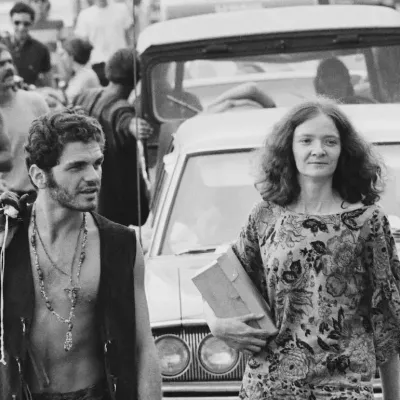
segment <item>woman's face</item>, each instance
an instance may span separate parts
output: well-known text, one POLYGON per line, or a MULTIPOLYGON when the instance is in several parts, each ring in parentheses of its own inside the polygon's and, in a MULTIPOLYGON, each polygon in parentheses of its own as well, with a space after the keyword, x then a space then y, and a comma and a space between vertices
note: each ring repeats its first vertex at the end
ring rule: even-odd
POLYGON ((303 178, 315 180, 327 180, 332 178, 336 169, 341 152, 341 144, 339 132, 331 118, 323 114, 319 114, 301 124, 295 129, 293 138, 292 149, 298 173, 303 178))

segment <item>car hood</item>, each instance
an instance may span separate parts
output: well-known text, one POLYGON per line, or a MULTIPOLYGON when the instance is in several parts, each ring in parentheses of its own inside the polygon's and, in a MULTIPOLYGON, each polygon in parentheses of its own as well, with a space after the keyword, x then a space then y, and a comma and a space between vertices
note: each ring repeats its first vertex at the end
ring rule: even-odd
POLYGON ((146 273, 145 277, 146 291, 151 323, 153 327, 157 326, 178 325, 190 321, 204 321, 202 298, 199 292, 192 281, 192 277, 202 268, 214 260, 218 257, 218 253, 210 253, 199 255, 191 255, 171 256, 148 258, 146 261, 146 273))

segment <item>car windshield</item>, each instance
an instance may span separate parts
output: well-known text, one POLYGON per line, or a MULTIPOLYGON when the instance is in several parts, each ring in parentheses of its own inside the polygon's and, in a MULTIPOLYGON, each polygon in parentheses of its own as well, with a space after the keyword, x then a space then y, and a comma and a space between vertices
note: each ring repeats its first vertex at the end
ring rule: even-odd
POLYGON ((322 51, 303 52, 240 57, 236 56, 220 59, 195 59, 178 62, 167 62, 156 65, 152 70, 153 106, 157 117, 164 121, 191 117, 204 110, 221 95, 228 90, 246 82, 255 82, 258 88, 273 100, 276 106, 290 107, 302 101, 321 95, 335 99, 346 104, 385 103, 400 103, 400 46, 370 47, 322 51))
MULTIPOLYGON (((161 250, 161 254, 165 255, 191 253, 214 250, 236 239, 253 205, 261 199, 254 186, 255 176, 255 153, 250 151, 231 152, 208 154, 200 154, 189 157, 185 165, 172 207, 169 220, 166 226, 161 250)), ((398 155, 400 151, 400 144, 384 145, 376 146, 382 156, 388 168, 385 174, 388 181, 385 191, 381 199, 381 204, 389 215, 393 229, 400 231, 400 159, 398 155)))

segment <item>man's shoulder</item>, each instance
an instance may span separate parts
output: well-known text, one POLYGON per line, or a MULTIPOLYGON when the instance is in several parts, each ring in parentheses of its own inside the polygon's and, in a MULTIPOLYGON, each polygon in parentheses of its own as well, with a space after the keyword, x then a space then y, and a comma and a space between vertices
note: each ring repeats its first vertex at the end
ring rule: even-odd
POLYGON ((34 91, 18 90, 16 94, 19 98, 24 104, 25 105, 29 105, 34 109, 34 113, 38 116, 42 115, 47 112, 49 111, 46 101, 43 95, 39 93, 34 91))
POLYGON ((104 89, 103 87, 95 87, 97 88, 92 88, 86 89, 80 92, 76 97, 73 102, 74 106, 79 106, 83 107, 88 113, 88 107, 89 109, 92 104, 94 100, 94 99, 102 93, 104 89))
POLYGON ((27 90, 19 89, 16 93, 19 98, 25 101, 32 103, 32 104, 41 103, 45 100, 44 99, 42 95, 33 90, 27 90))
POLYGON ((118 223, 114 222, 103 216, 93 211, 92 215, 97 223, 99 228, 101 231, 105 231, 130 238, 135 238, 136 234, 134 230, 127 227, 118 223))
POLYGON ((47 46, 43 43, 31 36, 29 37, 30 45, 33 46, 37 51, 49 53, 49 50, 47 46))

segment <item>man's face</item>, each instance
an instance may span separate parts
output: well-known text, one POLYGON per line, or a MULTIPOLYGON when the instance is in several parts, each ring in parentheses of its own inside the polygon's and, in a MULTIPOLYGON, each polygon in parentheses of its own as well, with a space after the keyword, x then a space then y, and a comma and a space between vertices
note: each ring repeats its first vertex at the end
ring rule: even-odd
POLYGON ((19 40, 24 40, 28 36, 29 30, 33 22, 30 15, 27 13, 16 13, 11 16, 11 18, 14 28, 14 33, 15 37, 19 40))
POLYGON ((101 182, 103 155, 100 145, 95 140, 88 143, 78 142, 73 142, 66 144, 58 164, 46 175, 47 188, 50 198, 60 206, 67 209, 77 211, 90 211, 95 209, 97 205, 101 182))
POLYGON ((15 68, 11 54, 7 51, 2 51, 0 54, 0 88, 5 89, 14 86, 14 76, 16 72, 15 68))

